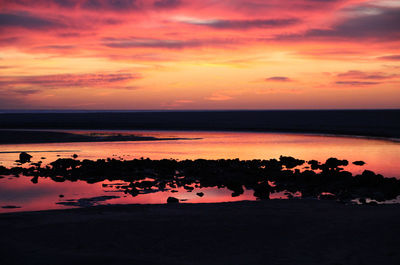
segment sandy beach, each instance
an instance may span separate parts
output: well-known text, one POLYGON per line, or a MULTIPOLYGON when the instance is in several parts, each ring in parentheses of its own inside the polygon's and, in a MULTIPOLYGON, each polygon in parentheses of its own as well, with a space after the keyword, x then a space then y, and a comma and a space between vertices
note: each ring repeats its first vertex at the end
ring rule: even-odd
POLYGON ((0 264, 180 264, 308 264, 346 265, 377 264, 399 264, 400 228, 398 221, 400 217, 400 205, 346 205, 335 202, 311 200, 274 200, 269 201, 205 204, 125 205, 105 206, 80 209, 0 214, 0 264))

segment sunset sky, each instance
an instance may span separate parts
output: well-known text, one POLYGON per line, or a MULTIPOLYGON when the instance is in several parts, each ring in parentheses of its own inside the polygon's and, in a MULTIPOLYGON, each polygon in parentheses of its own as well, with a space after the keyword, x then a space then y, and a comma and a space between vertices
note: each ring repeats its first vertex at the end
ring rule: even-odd
POLYGON ((0 0, 0 109, 308 109, 369 108, 400 108, 400 0, 195 0, 0 0))

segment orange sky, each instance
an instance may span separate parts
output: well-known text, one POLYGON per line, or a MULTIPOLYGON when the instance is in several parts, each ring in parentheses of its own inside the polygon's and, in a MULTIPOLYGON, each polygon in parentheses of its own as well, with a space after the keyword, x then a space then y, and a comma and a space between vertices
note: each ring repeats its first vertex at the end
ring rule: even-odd
POLYGON ((0 0, 0 109, 300 109, 371 108, 400 108, 400 0, 260 0, 75 0, 0 0))

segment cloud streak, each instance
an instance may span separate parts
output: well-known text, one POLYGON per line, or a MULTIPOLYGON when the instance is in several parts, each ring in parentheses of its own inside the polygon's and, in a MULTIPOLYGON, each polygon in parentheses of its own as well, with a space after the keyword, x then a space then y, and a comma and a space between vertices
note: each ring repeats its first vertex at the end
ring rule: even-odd
POLYGON ((292 80, 290 78, 282 76, 275 76, 267 78, 264 80, 270 82, 272 81, 273 82, 291 82, 292 80))
POLYGON ((58 21, 33 15, 25 12, 21 12, 19 13, 0 13, 0 28, 17 27, 34 30, 43 29, 49 29, 60 28, 65 26, 64 24, 58 21))
POLYGON ((9 87, 19 88, 14 91, 20 91, 22 95, 28 91, 35 91, 31 89, 21 89, 21 87, 36 87, 41 89, 48 88, 46 89, 69 88, 83 88, 87 87, 106 88, 109 86, 113 86, 119 88, 131 88, 128 86, 120 86, 130 81, 140 78, 138 77, 140 76, 129 73, 125 73, 107 74, 101 73, 99 74, 63 74, 53 75, 31 76, 10 76, 0 77, 0 85, 4 87, 9 87))
POLYGON ((377 59, 381 60, 396 61, 400 61, 400 54, 398 55, 389 55, 378 57, 377 59))
POLYGON ((205 46, 228 45, 235 42, 231 40, 215 39, 191 39, 187 40, 167 39, 140 38, 121 38, 123 39, 115 38, 103 38, 102 42, 104 46, 111 48, 151 48, 172 49, 176 49, 193 48, 205 46))
POLYGON ((381 83, 379 82, 362 81, 361 81, 336 81, 335 83, 338 85, 356 86, 363 86, 376 85, 381 83))
POLYGON ((135 10, 139 9, 139 6, 136 0, 86 0, 88 1, 84 1, 81 5, 81 8, 95 11, 106 10, 110 10, 114 11, 123 12, 135 10))
POLYGON ((180 6, 181 6, 182 2, 179 0, 156 0, 154 3, 154 7, 156 8, 167 9, 176 8, 180 6))
MULTIPOLYGON (((398 41, 400 37, 400 27, 396 26, 400 24, 400 8, 384 8, 374 8, 375 12, 370 13, 366 12, 348 17, 334 24, 329 29, 321 28, 313 28, 308 30, 302 34, 296 34, 278 35, 276 39, 287 40, 328 39, 342 39, 346 40, 365 39, 373 39, 377 41, 398 41)), ((357 8, 353 8, 354 11, 357 8)))
POLYGON ((297 24, 301 21, 295 18, 285 19, 262 19, 240 20, 214 19, 195 19, 185 18, 177 20, 182 23, 194 25, 207 27, 217 29, 225 29, 240 30, 244 30, 254 28, 268 28, 283 27, 297 24))

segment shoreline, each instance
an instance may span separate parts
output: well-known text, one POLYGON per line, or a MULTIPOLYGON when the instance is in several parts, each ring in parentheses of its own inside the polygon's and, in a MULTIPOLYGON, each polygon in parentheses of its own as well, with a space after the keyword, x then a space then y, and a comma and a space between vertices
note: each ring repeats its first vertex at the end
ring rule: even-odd
MULTIPOLYGON (((396 199, 400 194, 400 180, 393 178, 387 178, 370 170, 364 169, 361 174, 354 175, 343 168, 349 164, 348 160, 341 160, 332 157, 321 163, 315 159, 307 161, 288 156, 280 156, 279 159, 259 160, 220 159, 216 160, 207 160, 203 159, 189 160, 160 159, 162 160, 141 159, 123 160, 109 158, 96 160, 78 160, 77 156, 72 158, 59 158, 43 168, 40 162, 36 163, 30 162, 31 156, 25 153, 21 153, 19 163, 30 163, 29 167, 18 166, 7 168, 0 165, 0 175, 18 177, 23 176, 32 177, 31 182, 38 183, 40 178, 49 178, 55 182, 74 181, 82 180, 90 184, 106 181, 123 181, 115 189, 135 197, 147 193, 170 191, 174 193, 181 189, 191 193, 197 188, 227 188, 231 193, 231 197, 237 197, 244 194, 246 190, 252 190, 255 198, 262 200, 269 200, 271 194, 283 192, 289 199, 294 197, 322 199, 339 201, 344 203, 359 199, 361 203, 369 203, 373 204, 396 199)), ((73 201, 69 200, 58 203, 60 204, 82 206, 95 205, 97 200, 104 201, 110 199, 103 196, 73 201)), ((350 161, 353 165, 364 166, 364 161, 350 161)), ((169 197, 167 201, 172 200, 179 202, 177 198, 169 197)), ((204 193, 195 194, 201 198, 204 193)))
POLYGON ((160 208, 171 209, 175 209, 181 207, 194 208, 198 207, 211 208, 215 208, 229 206, 235 207, 246 206, 275 206, 283 205, 291 207, 298 205, 303 208, 305 205, 324 206, 328 206, 328 208, 351 208, 355 209, 362 208, 368 209, 385 208, 392 208, 400 211, 400 204, 395 203, 391 204, 362 204, 351 202, 346 203, 332 200, 328 200, 311 198, 294 198, 290 199, 281 199, 259 200, 245 200, 221 202, 209 202, 193 203, 182 201, 178 203, 141 203, 119 204, 99 204, 91 206, 78 206, 74 208, 35 210, 31 210, 11 212, 4 212, 0 213, 0 224, 5 219, 12 217, 17 217, 20 215, 37 215, 35 216, 44 215, 71 214, 75 213, 80 214, 90 214, 97 213, 100 211, 119 212, 123 212, 140 209, 141 208, 152 208, 156 209, 160 208))
POLYGON ((0 145, 15 144, 33 144, 56 143, 100 142, 113 142, 136 141, 157 141, 196 140, 196 138, 160 138, 149 136, 140 136, 132 134, 128 135, 118 134, 101 135, 91 134, 70 133, 62 130, 42 130, 20 129, 16 130, 10 129, 0 129, 0 145))
POLYGON ((159 130, 145 129, 124 129, 120 130, 116 129, 0 129, 0 145, 15 144, 30 144, 53 143, 89 142, 96 142, 141 141, 165 141, 188 140, 197 140, 202 138, 182 138, 178 137, 168 138, 160 138, 149 136, 141 136, 135 135, 135 132, 201 132, 216 132, 245 133, 283 134, 325 137, 352 138, 359 139, 383 141, 387 141, 396 143, 400 143, 400 137, 388 137, 368 135, 348 134, 329 132, 310 132, 302 130, 294 131, 283 131, 278 130, 274 131, 254 130, 179 130, 163 129, 159 130), (109 132, 116 131, 124 131, 133 133, 127 137, 115 137, 111 136, 104 138, 97 138, 92 136, 88 136, 76 133, 71 133, 68 131, 78 131, 81 130, 95 132, 105 131, 109 132), (26 136, 32 136, 32 134, 36 134, 33 139, 26 138, 26 136), (43 137, 56 137, 49 139, 43 139, 43 137), (15 136, 16 132, 20 136, 15 136))
POLYGON ((212 265, 231 264, 302 264, 306 265, 321 264, 398 264, 400 239, 394 235, 400 234, 400 227, 397 221, 400 217, 400 205, 346 205, 329 201, 303 200, 274 200, 270 201, 247 201, 224 203, 190 204, 128 205, 97 206, 89 208, 10 213, 0 214, 0 245, 0 263, 5 264, 101 264, 186 264, 193 265, 208 264, 212 265))

